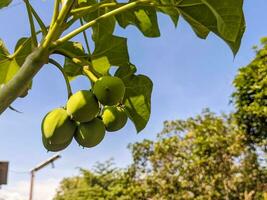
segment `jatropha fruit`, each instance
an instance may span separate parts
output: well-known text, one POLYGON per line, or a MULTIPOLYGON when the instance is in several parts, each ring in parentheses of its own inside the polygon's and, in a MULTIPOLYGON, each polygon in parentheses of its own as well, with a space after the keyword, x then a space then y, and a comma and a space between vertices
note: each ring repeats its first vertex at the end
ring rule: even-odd
POLYGON ((96 117, 100 110, 99 104, 98 101, 94 95, 91 91, 81 90, 71 96, 67 103, 67 112, 75 121, 82 122, 87 122, 92 120, 96 117))
POLYGON ((66 148, 71 142, 74 137, 79 145, 86 148, 91 148, 97 146, 104 138, 107 131, 112 132, 117 131, 124 127, 127 122, 127 115, 122 104, 126 89, 122 80, 118 77, 104 76, 95 81, 91 90, 81 90, 70 96, 64 108, 58 108, 50 112, 44 117, 42 125, 42 139, 44 147, 49 151, 60 151, 66 148))
POLYGON ((115 105, 122 101, 125 93, 125 86, 123 82, 120 78, 116 77, 107 76, 103 76, 95 82, 93 89, 93 91, 100 103, 104 105, 108 105, 110 106, 115 105))
POLYGON ((69 118, 69 116, 66 111, 62 108, 58 108, 48 113, 43 120, 42 125, 42 138, 44 146, 50 151, 56 151, 61 150, 67 147, 70 143, 74 135, 76 127, 75 123, 69 118))
POLYGON ((127 117, 126 113, 123 108, 122 108, 118 106, 106 106, 103 111, 102 118, 103 121, 107 131, 108 131, 112 132, 117 131, 124 127, 127 122, 127 117))
POLYGON ((81 147, 86 147, 88 148, 93 147, 99 144, 103 139, 105 135, 105 127, 101 119, 96 118, 89 122, 83 123, 82 123, 79 125, 75 135, 75 139, 79 145, 83 146, 81 147))

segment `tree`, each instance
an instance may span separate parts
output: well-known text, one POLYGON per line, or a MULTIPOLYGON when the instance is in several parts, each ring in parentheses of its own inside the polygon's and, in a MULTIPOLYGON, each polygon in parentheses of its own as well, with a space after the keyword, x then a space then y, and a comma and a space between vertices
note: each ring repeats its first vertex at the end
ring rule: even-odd
POLYGON ((85 185, 72 188, 66 188, 66 186, 72 183, 77 179, 81 182, 87 180, 87 177, 82 170, 82 176, 68 179, 62 182, 55 200, 68 200, 70 192, 74 191, 80 195, 71 198, 83 200, 88 199, 141 199, 164 199, 169 200, 196 199, 200 200, 213 199, 244 199, 244 196, 250 194, 255 200, 263 199, 262 194, 258 189, 267 179, 266 169, 259 162, 259 155, 252 149, 246 146, 244 134, 237 126, 232 116, 217 116, 206 109, 201 115, 186 120, 166 121, 162 132, 158 134, 157 141, 146 140, 130 145, 132 154, 133 162, 128 168, 112 171, 109 175, 109 181, 102 179, 98 172, 85 170, 92 177, 99 177, 93 183, 87 181, 85 185), (100 187, 102 192, 96 192, 98 196, 87 198, 89 193, 100 187), (102 181, 108 185, 103 188, 102 181))
POLYGON ((254 144, 260 145, 266 149, 267 141, 267 45, 266 38, 262 38, 262 43, 263 47, 256 50, 256 57, 251 63, 244 67, 240 68, 238 73, 234 81, 235 91, 233 95, 233 101, 236 107, 236 111, 235 115, 239 124, 246 133, 247 142, 253 145, 254 144))
MULTIPOLYGON (((109 70, 112 65, 118 67, 115 76, 119 77, 126 86, 126 91, 122 90, 123 98, 119 103, 126 111, 127 115, 134 123, 138 132, 144 128, 149 120, 151 107, 150 99, 153 85, 151 80, 143 75, 136 75, 136 68, 130 61, 127 48, 127 39, 113 34, 116 23, 124 29, 129 25, 134 25, 147 37, 160 37, 160 32, 157 20, 157 12, 168 15, 176 27, 180 16, 183 17, 190 25, 198 37, 204 39, 212 32, 217 35, 227 43, 235 54, 237 53, 245 27, 245 22, 242 9, 243 0, 226 0, 222 1, 204 0, 177 1, 155 0, 139 0, 122 3, 114 1, 78 0, 55 0, 54 12, 50 24, 46 25, 38 15, 29 0, 24 0, 28 14, 31 36, 27 38, 21 38, 16 45, 15 52, 11 55, 6 48, 3 41, 0 41, 0 109, 0 113, 4 112, 17 97, 25 97, 32 84, 32 80, 42 67, 47 64, 53 64, 61 71, 66 81, 68 92, 68 97, 72 96, 69 81, 80 75, 88 77, 94 88, 95 82, 106 76, 111 76, 109 70), (56 54, 65 57, 64 68, 55 60, 49 57, 56 54), (87 29, 91 29, 94 49, 89 49, 87 29), (79 41, 72 40, 77 34, 83 34, 85 40, 84 45, 79 41), (72 25, 80 23, 79 27, 74 29, 72 25), (36 30, 36 23, 41 28, 36 30)), ((9 6, 12 0, 1 0, 0 8, 9 6)), ((44 138, 51 134, 44 129, 44 138)), ((99 101, 104 95, 101 91, 101 97, 97 96, 99 101)), ((111 97, 116 94, 105 95, 111 97)), ((71 112, 71 117, 75 116, 71 112)))

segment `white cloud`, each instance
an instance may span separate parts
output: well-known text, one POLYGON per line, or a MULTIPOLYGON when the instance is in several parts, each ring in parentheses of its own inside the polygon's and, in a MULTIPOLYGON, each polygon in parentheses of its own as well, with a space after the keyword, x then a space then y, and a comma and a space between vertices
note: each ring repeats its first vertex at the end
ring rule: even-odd
MULTIPOLYGON (((29 196, 29 182, 27 181, 21 181, 12 186, 4 187, 0 190, 0 200, 28 200, 29 196)), ((57 188, 59 184, 60 180, 56 179, 49 179, 42 181, 36 180, 34 190, 33 199, 36 200, 52 200, 55 194, 57 188)))

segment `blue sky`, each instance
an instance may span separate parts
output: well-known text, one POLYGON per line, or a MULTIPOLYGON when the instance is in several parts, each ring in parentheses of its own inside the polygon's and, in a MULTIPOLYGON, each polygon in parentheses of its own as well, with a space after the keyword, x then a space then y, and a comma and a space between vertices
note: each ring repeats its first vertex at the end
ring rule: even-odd
MULTIPOLYGON (((231 92, 233 91, 232 82, 238 68, 247 64, 253 59, 254 53, 251 46, 259 43, 260 38, 267 35, 267 4, 266 0, 259 0, 255 1, 245 1, 244 9, 247 23, 247 29, 242 42, 241 48, 235 59, 227 45, 221 40, 212 34, 205 41, 196 37, 191 29, 182 19, 176 30, 167 16, 159 15, 159 22, 161 29, 161 38, 144 38, 133 26, 123 30, 118 27, 116 31, 119 35, 128 37, 129 52, 132 61, 138 68, 138 72, 149 76, 154 81, 154 89, 152 99, 152 111, 151 118, 145 130, 141 134, 136 134, 133 124, 129 121, 124 129, 116 133, 109 133, 100 145, 92 149, 81 149, 74 141, 65 151, 61 152, 62 159, 56 162, 56 169, 47 168, 37 175, 37 181, 42 182, 48 179, 59 180, 63 177, 77 174, 77 167, 90 167, 97 161, 104 161, 113 157, 118 166, 126 166, 131 160, 130 153, 126 147, 130 143, 147 138, 153 139, 162 128, 163 121, 185 118, 199 114, 203 108, 209 107, 214 112, 229 112, 234 109, 229 103, 231 92)), ((12 105, 25 113, 19 114, 9 110, 0 116, 0 160, 10 160, 9 187, 13 187, 19 182, 27 182, 29 178, 28 174, 14 173, 27 171, 40 162, 54 154, 46 152, 41 143, 40 126, 43 116, 52 109, 64 105, 66 101, 66 90, 62 76, 53 66, 46 65, 34 79, 33 88, 27 98, 18 100, 12 105)), ((29 29, 24 4, 0 11, 0 38, 4 40, 12 52, 18 38, 29 35, 29 29)), ((49 20, 53 1, 31 1, 47 23, 49 20)), ((74 91, 81 89, 88 89, 89 83, 83 78, 79 78, 72 83, 74 91)), ((15 0, 15 4, 21 1, 15 0)))

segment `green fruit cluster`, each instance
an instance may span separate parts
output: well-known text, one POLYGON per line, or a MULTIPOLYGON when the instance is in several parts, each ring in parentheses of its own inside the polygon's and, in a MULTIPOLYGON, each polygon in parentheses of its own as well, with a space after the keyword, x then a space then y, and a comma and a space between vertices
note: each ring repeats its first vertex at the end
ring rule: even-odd
POLYGON ((117 131, 124 127, 127 122, 127 115, 121 103, 123 100, 125 92, 125 87, 123 82, 119 77, 103 76, 94 83, 92 90, 81 90, 71 96, 68 101, 65 108, 57 108, 48 113, 44 118, 42 124, 42 139, 44 147, 49 151, 53 151, 54 152, 63 150, 70 144, 73 138, 74 138, 79 145, 83 147, 90 148, 96 146, 104 139, 106 131, 112 132, 117 131))

